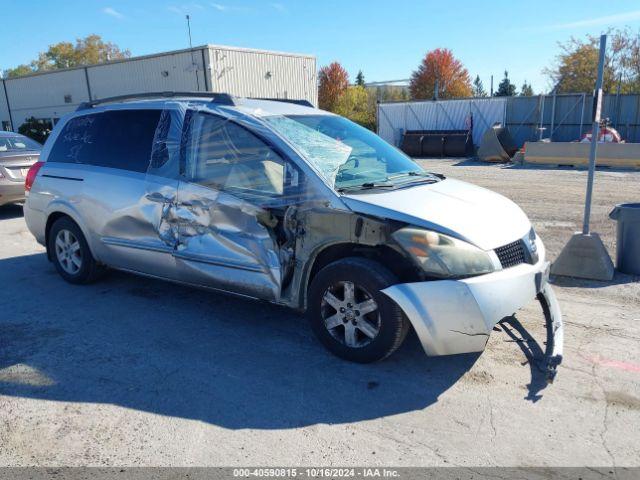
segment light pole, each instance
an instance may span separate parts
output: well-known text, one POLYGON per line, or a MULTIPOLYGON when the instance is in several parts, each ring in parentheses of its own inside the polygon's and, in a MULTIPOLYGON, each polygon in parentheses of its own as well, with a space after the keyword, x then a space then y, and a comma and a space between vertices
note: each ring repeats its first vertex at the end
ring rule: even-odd
POLYGON ((587 236, 590 232, 590 213, 591 209, 593 185, 595 170, 597 151, 598 139, 600 130, 600 126, 602 102, 602 90, 606 45, 606 35, 600 36, 600 50, 596 88, 594 98, 594 111, 592 127, 592 134, 590 150, 588 179, 582 233, 587 236))
POLYGON ((556 275, 608 281, 614 277, 614 268, 610 257, 599 235, 590 231, 590 217, 600 124, 602 101, 602 89, 604 66, 606 50, 606 35, 601 35, 600 40, 600 47, 597 79, 593 99, 592 137, 591 141, 585 205, 582 232, 575 233, 564 248, 551 268, 551 273, 556 275))
POLYGON ((190 15, 188 14, 187 13, 186 18, 188 30, 189 44, 192 62, 192 66, 194 69, 194 71, 196 78, 197 91, 200 91, 199 84, 198 68, 194 58, 194 54, 192 45, 192 41, 190 25, 190 15))

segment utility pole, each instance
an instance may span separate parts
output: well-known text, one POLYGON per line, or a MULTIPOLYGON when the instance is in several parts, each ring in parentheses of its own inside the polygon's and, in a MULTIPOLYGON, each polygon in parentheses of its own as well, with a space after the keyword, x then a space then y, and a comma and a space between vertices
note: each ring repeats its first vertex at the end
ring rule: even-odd
POLYGON ((14 131, 14 126, 11 107, 9 100, 8 92, 7 91, 6 80, 1 74, 0 77, 2 80, 3 87, 5 99, 5 103, 6 103, 9 116, 9 131, 14 131))
POLYGON ((493 75, 491 75, 490 84, 490 95, 492 98, 494 93, 494 89, 493 84, 494 86, 493 79, 493 75))
POLYGON ((192 66, 193 66, 196 77, 197 92, 198 91, 200 91, 199 84, 198 68, 194 58, 194 54, 193 50, 191 33, 190 22, 190 15, 188 14, 187 13, 186 18, 188 30, 189 44, 192 62, 192 66))
POLYGON ((614 268, 610 257, 599 235, 590 231, 590 215, 599 135, 602 103, 602 87, 606 48, 606 35, 601 35, 600 40, 600 47, 597 79, 593 99, 593 111, 592 134, 589 159, 589 166, 582 232, 575 233, 564 248, 551 268, 551 273, 556 275, 608 281, 614 277, 614 268))

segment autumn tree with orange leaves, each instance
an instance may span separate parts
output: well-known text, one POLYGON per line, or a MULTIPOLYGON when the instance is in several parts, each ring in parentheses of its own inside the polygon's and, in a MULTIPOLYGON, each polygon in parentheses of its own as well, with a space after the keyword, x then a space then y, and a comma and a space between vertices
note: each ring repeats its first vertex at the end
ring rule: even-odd
POLYGON ((427 53, 417 70, 412 73, 410 84, 410 91, 413 99, 435 99, 436 78, 438 86, 437 98, 444 99, 466 97, 472 96, 472 86, 468 71, 459 60, 454 57, 451 50, 438 48, 427 53))
POLYGON ((338 62, 334 62, 329 65, 321 68, 319 72, 319 80, 318 95, 319 107, 324 110, 333 111, 339 99, 346 91, 349 85, 349 77, 347 71, 338 62))

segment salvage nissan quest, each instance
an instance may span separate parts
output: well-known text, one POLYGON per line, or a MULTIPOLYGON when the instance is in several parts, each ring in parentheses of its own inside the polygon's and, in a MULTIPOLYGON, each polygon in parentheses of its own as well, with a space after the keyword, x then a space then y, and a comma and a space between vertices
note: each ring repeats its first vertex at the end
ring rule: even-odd
POLYGON ((315 335, 333 354, 357 362, 371 362, 385 358, 399 347, 412 327, 428 356, 482 351, 495 324, 536 298, 541 302, 547 325, 547 375, 551 381, 562 358, 562 320, 558 303, 548 282, 548 266, 543 245, 521 208, 499 194, 427 171, 373 133, 341 117, 300 102, 234 98, 226 94, 172 93, 113 98, 85 104, 58 123, 27 177, 25 216, 30 231, 47 250, 48 257, 64 280, 79 285, 97 280, 107 267, 276 303, 306 312, 315 335))

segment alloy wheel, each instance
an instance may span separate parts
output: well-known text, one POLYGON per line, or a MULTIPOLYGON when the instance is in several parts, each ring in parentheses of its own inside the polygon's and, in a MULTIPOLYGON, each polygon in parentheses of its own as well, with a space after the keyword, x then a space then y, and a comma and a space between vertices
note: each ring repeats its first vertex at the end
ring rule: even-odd
POLYGON ((338 341, 351 348, 359 348, 369 345, 379 334, 381 323, 380 311, 376 302, 371 295, 364 288, 349 281, 337 282, 326 290, 322 297, 321 314, 328 332, 338 341))
POLYGON ((70 230, 62 229, 57 234, 55 242, 55 247, 56 257, 60 265, 65 272, 71 275, 76 275, 80 270, 82 266, 82 255, 80 242, 78 240, 70 230))

